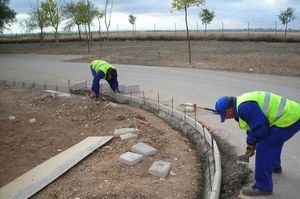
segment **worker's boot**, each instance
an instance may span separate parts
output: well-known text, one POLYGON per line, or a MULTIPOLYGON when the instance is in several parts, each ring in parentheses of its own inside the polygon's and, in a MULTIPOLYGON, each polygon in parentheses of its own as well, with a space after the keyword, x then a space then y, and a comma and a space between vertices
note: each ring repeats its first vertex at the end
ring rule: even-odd
POLYGON ((273 169, 273 173, 277 174, 281 174, 282 172, 282 168, 280 166, 279 168, 273 169))
POLYGON ((267 195, 271 195, 272 193, 273 192, 268 192, 262 191, 257 188, 253 185, 251 186, 242 188, 242 194, 246 196, 256 196, 267 195))

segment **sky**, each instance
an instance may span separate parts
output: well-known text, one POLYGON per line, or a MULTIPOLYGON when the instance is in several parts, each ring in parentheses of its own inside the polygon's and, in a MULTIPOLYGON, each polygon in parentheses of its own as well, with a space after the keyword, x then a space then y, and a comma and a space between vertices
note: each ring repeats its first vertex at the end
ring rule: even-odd
MULTIPOLYGON (((246 29, 249 21, 249 28, 275 28, 275 21, 277 21, 279 30, 285 27, 279 22, 277 14, 289 7, 295 8, 296 19, 289 24, 288 27, 294 29, 300 30, 300 0, 206 0, 206 2, 198 7, 192 7, 188 8, 188 18, 189 28, 194 30, 198 29, 203 31, 204 27, 199 17, 199 12, 204 8, 214 11, 216 16, 212 22, 208 25, 207 29, 221 29, 222 25, 222 21, 225 29, 246 29)), ((172 0, 114 0, 110 30, 118 30, 123 31, 132 29, 131 25, 128 21, 128 15, 132 14, 136 16, 136 27, 137 31, 142 30, 153 30, 155 25, 156 30, 174 30, 176 25, 177 30, 185 30, 184 11, 180 11, 172 10, 172 0)), ((17 12, 17 22, 11 26, 9 30, 4 31, 4 33, 25 33, 24 28, 19 28, 19 22, 27 18, 27 14, 35 4, 36 0, 10 0, 9 6, 17 12)), ((104 10, 104 4, 105 0, 89 0, 100 10, 104 10)), ((98 22, 94 19, 92 27, 93 30, 98 30, 98 22)), ((104 30, 104 18, 101 22, 102 30, 104 30)), ((56 0, 61 2, 72 1, 70 0, 56 0)), ((63 31, 63 23, 59 29, 63 31)), ((54 31, 50 27, 47 31, 54 31)))

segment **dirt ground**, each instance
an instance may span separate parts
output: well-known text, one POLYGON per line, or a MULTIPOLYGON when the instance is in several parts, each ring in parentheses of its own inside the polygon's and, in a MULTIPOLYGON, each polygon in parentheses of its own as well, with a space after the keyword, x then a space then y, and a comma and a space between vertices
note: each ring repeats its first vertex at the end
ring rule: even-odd
POLYGON ((100 42, 95 42, 91 48, 91 54, 88 55, 86 42, 60 43, 57 48, 52 43, 41 46, 37 43, 25 44, 0 44, 0 53, 27 53, 50 54, 80 54, 86 56, 79 61, 87 62, 93 59, 104 59, 114 64, 128 64, 139 65, 162 66, 219 70, 269 74, 295 76, 300 77, 300 47, 299 43, 283 43, 261 42, 241 42, 219 41, 191 41, 192 51, 192 64, 188 65, 188 51, 186 41, 111 41, 109 42, 103 42, 101 54, 100 42))
POLYGON ((196 153, 192 150, 187 140, 155 116, 142 110, 125 105, 118 109, 104 107, 108 102, 96 102, 82 96, 75 96, 71 98, 64 98, 54 97, 42 91, 25 90, 16 88, 0 87, 0 177, 0 188, 34 167, 84 139, 88 136, 97 136, 112 135, 115 128, 132 127, 137 127, 140 131, 138 140, 155 147, 158 151, 153 157, 147 157, 135 166, 131 167, 123 164, 118 161, 119 156, 128 151, 136 141, 122 141, 118 138, 115 138, 103 147, 98 149, 48 186, 36 194, 32 198, 173 198, 196 198, 201 174, 196 153), (155 160, 163 160, 171 162, 173 175, 169 175, 165 180, 152 176, 146 172, 155 160), (15 122, 7 119, 12 115, 16 117, 15 122), (28 123, 31 118, 36 118, 36 123, 28 123))

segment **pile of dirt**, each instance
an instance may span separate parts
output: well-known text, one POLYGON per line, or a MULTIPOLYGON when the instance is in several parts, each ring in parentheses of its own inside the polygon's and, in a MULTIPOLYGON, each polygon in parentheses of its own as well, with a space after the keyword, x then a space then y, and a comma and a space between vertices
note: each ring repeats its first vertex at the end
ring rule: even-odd
POLYGON ((89 136, 97 136, 112 135, 114 130, 118 128, 133 127, 140 129, 139 140, 156 148, 158 152, 153 156, 147 157, 138 164, 132 167, 127 166, 117 161, 120 155, 130 150, 131 146, 138 141, 125 141, 115 138, 105 146, 98 149, 48 186, 36 194, 32 198, 196 198, 199 184, 199 177, 201 177, 200 165, 197 161, 197 154, 191 148, 190 144, 177 132, 152 114, 139 109, 123 105, 116 109, 105 107, 108 102, 103 101, 97 102, 81 96, 74 96, 70 98, 64 98, 56 97, 41 91, 4 87, 0 87, 0 177, 0 188, 24 173, 89 136), (172 174, 165 179, 155 177, 147 173, 152 163, 157 160, 172 162, 172 174), (15 120, 9 122, 8 116, 16 116, 15 120), (36 119, 36 123, 30 123, 29 119, 36 119))

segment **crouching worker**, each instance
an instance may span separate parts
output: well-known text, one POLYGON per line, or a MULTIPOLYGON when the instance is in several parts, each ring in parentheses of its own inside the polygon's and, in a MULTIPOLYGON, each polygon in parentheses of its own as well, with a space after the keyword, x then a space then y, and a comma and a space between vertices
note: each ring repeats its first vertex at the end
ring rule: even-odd
POLYGON ((118 78, 117 71, 112 65, 107 62, 103 60, 92 60, 90 64, 91 70, 93 77, 93 81, 92 86, 91 88, 92 92, 90 96, 92 98, 99 99, 99 97, 101 94, 100 92, 99 94, 100 86, 100 81, 101 79, 105 79, 109 84, 111 88, 114 92, 119 92, 118 85, 119 87, 118 83, 117 76, 118 78))
POLYGON ((297 133, 300 129, 300 104, 296 102, 272 93, 257 91, 253 92, 249 92, 237 97, 222 97, 216 101, 215 109, 220 115, 222 123, 226 119, 230 119, 234 118, 239 124, 239 127, 246 130, 247 136, 247 146, 245 155, 249 157, 253 156, 256 150, 255 169, 255 184, 249 187, 245 187, 241 190, 244 195, 251 196, 268 195, 272 194, 273 188, 272 173, 282 173, 281 154, 283 144, 297 133))

